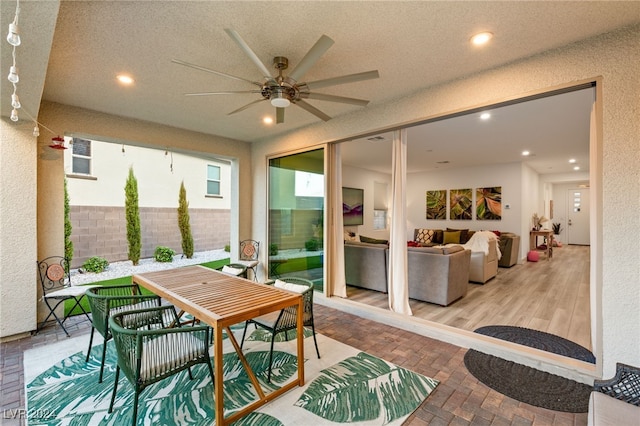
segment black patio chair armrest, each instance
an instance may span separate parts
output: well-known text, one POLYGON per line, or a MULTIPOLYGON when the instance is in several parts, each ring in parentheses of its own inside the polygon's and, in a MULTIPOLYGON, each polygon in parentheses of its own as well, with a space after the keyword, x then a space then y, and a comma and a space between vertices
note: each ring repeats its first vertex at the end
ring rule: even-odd
POLYGON ((616 363, 616 373, 614 377, 606 380, 594 380, 594 391, 604 393, 612 397, 640 407, 640 368, 620 363, 616 363))

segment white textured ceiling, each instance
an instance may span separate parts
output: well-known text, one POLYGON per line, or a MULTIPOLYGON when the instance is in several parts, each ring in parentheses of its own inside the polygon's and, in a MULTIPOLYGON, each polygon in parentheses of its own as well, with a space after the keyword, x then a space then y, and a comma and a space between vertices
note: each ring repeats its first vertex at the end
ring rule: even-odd
MULTIPOLYGON (((450 81, 628 25, 640 22, 640 2, 551 1, 539 2, 420 1, 416 2, 384 1, 258 2, 236 1, 61 1, 37 1, 21 1, 20 26, 24 43, 16 49, 21 78, 18 91, 25 109, 35 115, 41 99, 246 141, 256 141, 319 122, 318 118, 294 105, 286 109, 285 124, 265 126, 260 118, 276 112, 266 101, 234 115, 226 114, 258 98, 256 94, 185 97, 184 93, 204 91, 250 90, 250 84, 170 63, 174 58, 251 80, 260 80, 261 72, 226 34, 224 28, 234 28, 269 68, 275 55, 288 56, 291 69, 324 33, 336 42, 301 80, 309 81, 377 69, 381 78, 322 89, 317 92, 371 100, 373 106, 412 94, 420 89, 450 81), (469 36, 482 30, 496 34, 490 45, 476 49, 469 44, 469 36), (115 82, 115 74, 129 72, 136 80, 134 87, 122 88, 115 82)), ((8 71, 12 53, 3 37, 15 10, 15 1, 1 0, 2 72, 8 71)), ((362 107, 330 102, 308 100, 332 118, 352 112, 362 107)), ((2 78, 1 115, 9 116, 11 86, 2 78)))

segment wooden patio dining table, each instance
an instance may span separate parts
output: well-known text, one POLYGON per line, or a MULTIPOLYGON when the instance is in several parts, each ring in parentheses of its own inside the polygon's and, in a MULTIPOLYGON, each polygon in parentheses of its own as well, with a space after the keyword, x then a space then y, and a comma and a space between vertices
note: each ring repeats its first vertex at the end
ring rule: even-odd
POLYGON ((168 270, 133 275, 133 281, 165 299, 213 328, 214 340, 214 390, 216 425, 229 424, 279 396, 294 387, 304 385, 303 300, 301 295, 219 272, 202 266, 190 266, 168 270), (297 306, 297 359, 298 375, 297 379, 272 392, 265 394, 229 327, 234 324, 291 306, 297 306), (222 330, 227 330, 227 335, 240 359, 258 395, 258 400, 225 418, 224 413, 223 346, 222 330))

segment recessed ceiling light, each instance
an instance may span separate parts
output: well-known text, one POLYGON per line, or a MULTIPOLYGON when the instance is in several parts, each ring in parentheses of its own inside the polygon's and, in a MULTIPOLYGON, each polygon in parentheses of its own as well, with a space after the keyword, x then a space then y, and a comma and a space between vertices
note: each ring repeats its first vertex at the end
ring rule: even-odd
POLYGON ((491 116, 491 114, 487 112, 480 114, 480 118, 483 120, 488 120, 491 116))
POLYGON ((130 76, 124 74, 120 74, 116 77, 119 82, 124 85, 131 85, 134 83, 134 79, 130 76))
POLYGON ((264 117, 263 119, 263 123, 266 124, 272 124, 273 122, 273 118, 271 117, 264 117))
POLYGON ((470 40, 472 44, 479 46, 482 45, 486 44, 493 36, 494 35, 490 32, 483 32, 473 35, 470 40))
POLYGON ((569 163, 574 164, 572 163, 576 163, 576 159, 572 159, 574 158, 570 159, 569 158, 569 163))
POLYGON ((574 165, 573 170, 577 171, 581 169, 580 168, 579 166, 575 166, 574 165))
POLYGON ((522 151, 522 156, 528 156, 530 155, 530 151, 524 150, 526 151, 522 151))

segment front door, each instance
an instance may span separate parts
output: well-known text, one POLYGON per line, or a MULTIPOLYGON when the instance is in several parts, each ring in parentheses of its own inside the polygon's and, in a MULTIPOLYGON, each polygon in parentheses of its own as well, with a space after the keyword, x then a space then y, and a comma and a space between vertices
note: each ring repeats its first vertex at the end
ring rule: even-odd
POLYGON ((568 221, 567 225, 568 244, 583 245, 590 245, 590 226, 589 203, 589 188, 581 188, 579 189, 569 189, 567 198, 568 202, 568 221))

